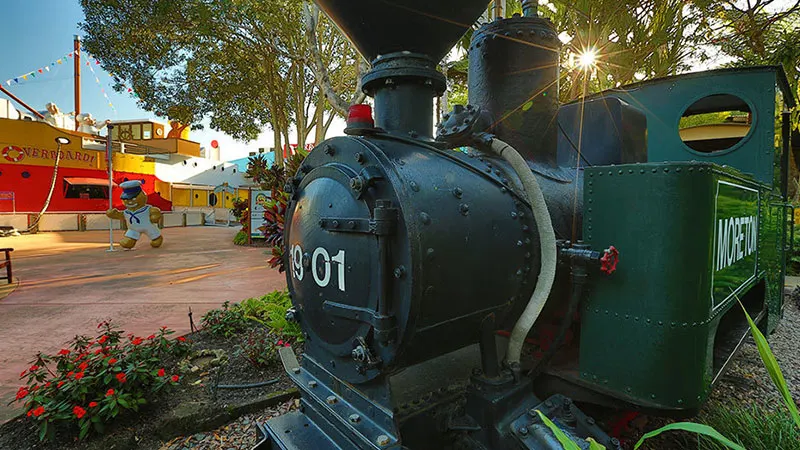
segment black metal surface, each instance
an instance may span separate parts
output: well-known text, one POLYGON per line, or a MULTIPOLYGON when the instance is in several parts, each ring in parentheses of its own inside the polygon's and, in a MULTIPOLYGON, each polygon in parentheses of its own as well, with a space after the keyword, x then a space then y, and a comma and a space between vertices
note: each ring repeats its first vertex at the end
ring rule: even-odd
POLYGON ((314 0, 320 7, 349 38, 367 60, 373 60, 379 55, 402 51, 426 54, 438 62, 461 36, 465 33, 486 7, 487 2, 483 0, 441 0, 437 1, 417 0, 314 0))
POLYGON ((515 17, 508 19, 501 19, 485 25, 474 33, 469 52, 469 103, 489 112, 493 125, 490 131, 519 151, 526 159, 550 166, 556 166, 558 94, 559 54, 560 44, 557 34, 549 20, 536 17, 515 17))

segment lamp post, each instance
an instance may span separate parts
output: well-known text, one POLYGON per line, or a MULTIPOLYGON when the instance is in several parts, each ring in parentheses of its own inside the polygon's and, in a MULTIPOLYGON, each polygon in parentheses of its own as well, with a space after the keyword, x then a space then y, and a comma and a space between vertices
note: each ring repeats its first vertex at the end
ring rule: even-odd
MULTIPOLYGON (((112 131, 115 125, 109 124, 107 126, 106 146, 108 173, 108 194, 109 210, 113 209, 113 170, 112 161, 113 157, 112 144, 112 131)), ((106 252, 112 252, 116 251, 113 241, 113 219, 109 217, 109 247, 106 252)))

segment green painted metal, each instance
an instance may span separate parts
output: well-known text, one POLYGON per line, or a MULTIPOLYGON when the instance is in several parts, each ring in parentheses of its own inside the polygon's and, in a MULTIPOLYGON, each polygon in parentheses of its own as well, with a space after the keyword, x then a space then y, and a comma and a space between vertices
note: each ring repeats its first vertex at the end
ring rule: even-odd
POLYGON ((776 324, 782 308, 781 292, 783 279, 781 222, 785 222, 786 210, 769 184, 761 183, 735 169, 702 162, 671 162, 586 168, 585 175, 583 237, 595 250, 615 245, 621 253, 618 269, 613 275, 594 278, 581 315, 579 374, 582 382, 597 390, 620 396, 637 405, 666 410, 694 410, 708 397, 715 373, 713 356, 715 337, 721 317, 754 287, 766 283, 766 307, 768 314, 761 324, 772 330, 776 324))
POLYGON ((776 159, 774 148, 776 136, 775 119, 777 95, 790 107, 794 105, 794 99, 789 90, 783 70, 775 65, 742 69, 724 69, 692 73, 642 82, 603 92, 591 97, 616 97, 643 111, 647 120, 647 142, 648 162, 663 162, 693 160, 731 166, 751 175, 757 180, 772 186, 776 159), (752 124, 748 135, 735 145, 727 150, 711 153, 695 151, 683 143, 678 132, 680 120, 685 110, 696 101, 713 94, 729 94, 737 96, 747 103, 752 114, 752 124))

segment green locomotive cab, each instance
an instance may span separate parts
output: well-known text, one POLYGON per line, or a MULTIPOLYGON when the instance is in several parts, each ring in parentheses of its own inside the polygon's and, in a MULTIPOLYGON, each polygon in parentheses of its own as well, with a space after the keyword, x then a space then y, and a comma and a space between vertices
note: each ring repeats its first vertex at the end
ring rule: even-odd
POLYGON ((565 138, 559 148, 559 158, 584 166, 583 240, 593 248, 617 247, 622 258, 614 277, 594 277, 580 312, 580 335, 576 358, 552 366, 543 379, 549 386, 562 386, 565 380, 577 388, 574 398, 619 405, 620 400, 636 407, 681 415, 692 415, 704 401, 749 332, 739 301, 767 335, 775 330, 782 315, 785 254, 791 243, 792 211, 785 199, 788 161, 788 111, 795 103, 781 67, 759 67, 699 72, 640 83, 606 91, 586 99, 584 123, 600 126, 611 120, 622 139, 610 139, 607 148, 589 149, 579 159, 568 145, 577 103, 563 106, 559 116, 565 138))

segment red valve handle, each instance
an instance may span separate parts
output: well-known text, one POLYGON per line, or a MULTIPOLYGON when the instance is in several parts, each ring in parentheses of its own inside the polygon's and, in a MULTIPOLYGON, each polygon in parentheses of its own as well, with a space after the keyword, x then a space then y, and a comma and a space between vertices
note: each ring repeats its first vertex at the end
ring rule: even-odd
POLYGON ((600 270, 604 273, 609 275, 614 272, 619 261, 619 252, 613 245, 604 251, 604 255, 600 258, 601 264, 600 270))

